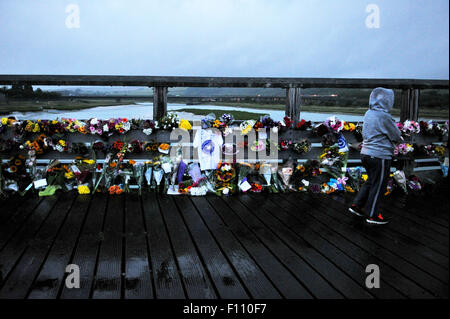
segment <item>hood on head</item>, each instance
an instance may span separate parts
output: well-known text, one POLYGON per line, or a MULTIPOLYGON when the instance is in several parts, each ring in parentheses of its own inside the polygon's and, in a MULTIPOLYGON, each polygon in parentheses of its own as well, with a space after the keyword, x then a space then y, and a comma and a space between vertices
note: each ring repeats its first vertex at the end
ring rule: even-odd
POLYGON ((390 112, 392 110, 394 103, 394 94, 393 90, 380 87, 378 87, 373 90, 370 95, 369 104, 369 108, 374 110, 378 110, 386 112, 390 112))

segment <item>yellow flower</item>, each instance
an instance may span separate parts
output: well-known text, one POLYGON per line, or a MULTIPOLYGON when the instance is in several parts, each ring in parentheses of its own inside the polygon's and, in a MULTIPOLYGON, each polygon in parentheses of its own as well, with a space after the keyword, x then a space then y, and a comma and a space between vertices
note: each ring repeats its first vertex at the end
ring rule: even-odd
POLYGON ((35 132, 35 133, 40 131, 40 128, 38 124, 37 123, 34 125, 33 132, 35 132))
POLYGON ((1 118, 1 123, 2 125, 6 125, 8 123, 8 119, 6 118, 1 118))
POLYGON ((74 173, 71 171, 65 173, 65 178, 68 179, 72 179, 74 177, 74 173))
POLYGON ((58 142, 61 146, 65 147, 66 146, 66 142, 63 140, 59 140, 59 142, 58 142))
POLYGON ((365 181, 367 181, 368 177, 368 175, 366 174, 362 174, 362 179, 365 181))
POLYGON ((92 165, 96 162, 93 160, 86 160, 86 159, 82 161, 85 163, 91 165, 92 165))
POLYGON ((244 135, 248 134, 252 129, 252 126, 251 125, 247 125, 242 131, 241 134, 244 135))
POLYGON ((181 128, 187 130, 191 130, 192 128, 192 126, 188 120, 181 119, 180 121, 179 128, 181 128))
POLYGON ((78 185, 78 193, 81 194, 90 194, 90 190, 88 186, 84 185, 80 185, 79 187, 78 185))

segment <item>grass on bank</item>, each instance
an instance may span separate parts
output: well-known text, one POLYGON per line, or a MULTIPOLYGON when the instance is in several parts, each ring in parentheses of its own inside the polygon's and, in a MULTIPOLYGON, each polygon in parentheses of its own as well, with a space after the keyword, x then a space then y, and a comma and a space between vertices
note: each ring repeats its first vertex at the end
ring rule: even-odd
POLYGON ((213 113, 218 117, 224 113, 232 114, 236 121, 237 120, 241 120, 258 119, 265 114, 241 111, 222 111, 219 110, 215 112, 213 110, 193 109, 189 108, 182 108, 184 109, 176 110, 176 112, 185 112, 192 113, 195 115, 202 115, 204 116, 208 114, 213 113))
MULTIPOLYGON (((10 101, 8 105, 4 102, 0 103, 0 115, 6 115, 13 112, 35 112, 47 110, 73 110, 86 109, 103 106, 112 106, 130 104, 134 104, 135 100, 131 99, 122 99, 119 103, 114 99, 97 99, 65 101, 66 100, 37 102, 31 101, 10 101)), ((301 107, 301 112, 341 114, 362 115, 367 111, 367 106, 356 107, 322 106, 307 105, 301 107)), ((278 104, 238 103, 221 102, 206 102, 203 104, 211 105, 268 110, 284 110, 286 105, 278 104)), ((439 108, 421 107, 418 114, 422 118, 428 118, 449 119, 449 108, 439 108)), ((237 120, 254 119, 260 118, 261 114, 248 111, 224 111, 216 110, 221 114, 215 114, 218 116, 223 113, 232 113, 237 120)), ((189 112, 198 115, 205 115, 211 113, 213 110, 203 110, 199 108, 201 104, 193 106, 198 108, 191 108, 189 106, 179 111, 189 112)), ((392 116, 399 116, 401 111, 397 108, 392 109, 392 116)))
MULTIPOLYGON (((306 105, 301 107, 301 112, 322 113, 342 114, 359 115, 364 115, 368 108, 367 106, 354 107, 326 106, 306 105)), ((209 102, 204 104, 212 105, 249 108, 258 109, 285 110, 285 105, 277 104, 268 104, 246 103, 213 102, 209 102)), ((449 119, 449 108, 429 107, 419 107, 419 116, 426 118, 434 118, 449 119)), ((400 116, 400 109, 394 108, 391 113, 394 116, 400 116)))

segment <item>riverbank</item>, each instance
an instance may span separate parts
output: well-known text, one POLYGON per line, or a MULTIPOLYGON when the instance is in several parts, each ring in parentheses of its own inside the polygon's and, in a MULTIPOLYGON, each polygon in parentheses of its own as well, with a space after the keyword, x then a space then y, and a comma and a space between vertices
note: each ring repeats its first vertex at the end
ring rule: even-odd
MULTIPOLYGON (((152 111, 151 102, 139 103, 132 98, 119 100, 111 99, 74 100, 70 101, 65 100, 36 102, 30 101, 12 101, 8 104, 4 103, 0 103, 0 115, 4 116, 19 113, 28 113, 29 116, 35 113, 43 113, 47 112, 52 113, 72 113, 79 111, 92 109, 100 107, 131 106, 140 106, 139 109, 143 108, 151 112, 152 111)), ((282 112, 284 115, 285 105, 279 104, 272 104, 216 102, 205 102, 205 103, 192 106, 180 104, 172 104, 173 107, 169 107, 169 111, 174 111, 191 113, 195 115, 205 115, 215 111, 217 116, 223 113, 231 113, 237 120, 254 119, 258 118, 267 111, 268 114, 278 113, 282 112)), ((324 106, 305 105, 301 109, 301 113, 315 113, 343 115, 363 116, 367 110, 366 106, 356 107, 324 106)), ((421 107, 419 114, 421 118, 445 119, 449 118, 449 108, 439 108, 421 107)), ((399 109, 395 108, 392 112, 393 117, 399 117, 400 113, 399 109)), ((135 116, 131 108, 130 111, 127 117, 131 117, 135 116)), ((101 113, 108 114, 107 110, 101 113)))
MULTIPOLYGON (((329 106, 306 105, 301 107, 301 112, 320 113, 346 114, 357 115, 364 115, 367 110, 367 106, 353 107, 329 106)), ((252 108, 272 110, 285 110, 285 105, 279 104, 264 104, 250 103, 210 102, 204 104, 212 105, 246 108, 252 108)), ((449 108, 439 108, 421 107, 419 111, 420 117, 431 118, 449 119, 449 108)), ((391 113, 394 116, 400 116, 400 109, 394 108, 391 113)))
POLYGON ((93 100, 89 99, 90 100, 76 100, 70 101, 66 100, 48 101, 10 101, 9 104, 3 103, 5 102, 0 103, 0 114, 5 115, 9 114, 13 112, 38 112, 46 110, 65 110, 69 111, 87 109, 97 107, 106 106, 115 106, 127 104, 135 104, 133 99, 126 100, 122 100, 118 102, 114 99, 97 99, 93 100))

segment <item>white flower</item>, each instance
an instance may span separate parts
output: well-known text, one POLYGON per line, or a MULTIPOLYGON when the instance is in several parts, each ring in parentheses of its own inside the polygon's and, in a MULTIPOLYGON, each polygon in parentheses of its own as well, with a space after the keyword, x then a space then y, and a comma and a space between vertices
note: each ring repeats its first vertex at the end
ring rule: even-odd
POLYGON ((224 195, 228 195, 229 193, 229 189, 228 188, 224 188, 222 191, 222 192, 224 195))
POLYGON ((90 124, 93 125, 97 125, 98 123, 98 119, 97 118, 93 118, 92 120, 91 118, 90 124))
POLYGON ((147 135, 151 135, 153 130, 151 129, 153 128, 149 128, 147 129, 143 129, 143 133, 147 135))
POLYGON ((103 127, 103 131, 106 132, 110 131, 109 130, 109 128, 108 124, 105 124, 103 127))
POLYGON ((131 128, 131 123, 129 122, 125 122, 122 127, 125 131, 129 131, 131 128))

